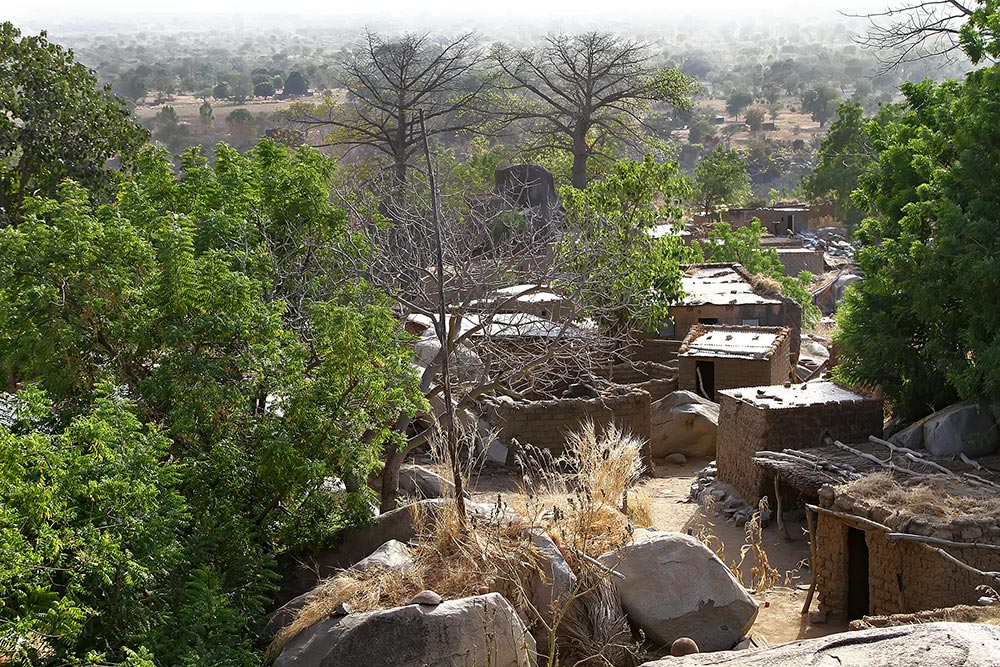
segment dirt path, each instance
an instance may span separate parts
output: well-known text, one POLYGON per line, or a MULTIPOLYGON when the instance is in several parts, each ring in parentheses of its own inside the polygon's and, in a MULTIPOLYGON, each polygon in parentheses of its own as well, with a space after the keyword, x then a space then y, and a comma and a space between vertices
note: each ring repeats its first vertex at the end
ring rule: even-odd
MULTIPOLYGON (((761 645, 770 645, 845 631, 847 625, 832 623, 815 624, 811 622, 808 614, 801 614, 811 575, 801 563, 809 557, 808 535, 803 522, 788 523, 790 539, 786 539, 774 522, 762 531, 762 544, 769 566, 779 573, 780 579, 775 587, 754 596, 762 605, 752 632, 755 642, 761 645)), ((688 490, 698 471, 707 465, 708 461, 692 460, 683 466, 657 466, 653 477, 646 479, 639 488, 641 493, 648 498, 653 525, 656 529, 714 536, 711 545, 728 565, 739 560, 741 550, 746 541, 745 530, 689 501, 688 490)), ((520 480, 510 469, 488 467, 470 481, 470 493, 477 502, 496 502, 499 493, 509 504, 518 505, 520 480)), ((740 568, 745 584, 749 584, 754 563, 749 554, 740 568)), ((816 610, 815 597, 811 609, 816 610)))

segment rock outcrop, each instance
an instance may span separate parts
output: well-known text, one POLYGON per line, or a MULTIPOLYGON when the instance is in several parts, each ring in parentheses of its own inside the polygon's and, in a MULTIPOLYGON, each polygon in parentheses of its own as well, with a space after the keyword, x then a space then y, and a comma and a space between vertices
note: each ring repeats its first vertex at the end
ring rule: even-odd
POLYGON ((723 563, 708 548, 692 537, 678 533, 662 533, 650 532, 639 537, 631 544, 601 557, 603 564, 621 574, 625 578, 612 577, 630 623, 643 631, 648 639, 668 648, 679 637, 686 637, 694 641, 702 651, 717 651, 730 649, 747 633, 757 616, 758 606, 723 563))
POLYGON ((719 405, 703 398, 692 392, 680 390, 650 404, 650 450, 653 459, 661 459, 672 453, 680 453, 687 456, 714 458, 716 448, 716 437, 719 415, 719 405))
POLYGON ((912 449, 925 449, 932 455, 942 457, 956 457, 962 454, 974 458, 991 455, 1000 450, 1000 427, 992 410, 985 404, 969 401, 950 406, 927 417, 909 426, 890 438, 894 443, 912 449))
POLYGON ((274 667, 338 667, 342 666, 385 667, 467 667, 471 666, 510 667, 532 667, 534 659, 535 643, 509 602, 500 594, 492 593, 438 604, 415 604, 384 610, 329 617, 308 628, 288 642, 274 663, 274 667))
POLYGON ((644 663, 641 667, 692 667, 718 665, 746 667, 804 667, 808 666, 871 667, 996 667, 1000 653, 1000 627, 965 623, 931 623, 916 625, 874 629, 830 635, 825 637, 798 641, 767 648, 730 653, 701 654, 644 663))

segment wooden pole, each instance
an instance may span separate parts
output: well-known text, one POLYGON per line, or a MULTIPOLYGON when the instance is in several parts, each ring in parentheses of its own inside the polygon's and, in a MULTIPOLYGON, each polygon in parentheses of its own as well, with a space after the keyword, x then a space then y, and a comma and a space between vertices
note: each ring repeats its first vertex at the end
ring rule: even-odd
POLYGON ((791 538, 786 525, 783 519, 782 513, 783 513, 781 496, 779 486, 779 476, 775 473, 773 476, 774 482, 775 504, 776 502, 777 523, 779 528, 782 532, 785 540, 790 542, 791 538))
POLYGON ((810 554, 810 571, 811 579, 810 584, 804 605, 800 614, 807 614, 811 605, 816 586, 816 563, 815 534, 811 507, 807 505, 806 512, 807 527, 809 532, 810 554))

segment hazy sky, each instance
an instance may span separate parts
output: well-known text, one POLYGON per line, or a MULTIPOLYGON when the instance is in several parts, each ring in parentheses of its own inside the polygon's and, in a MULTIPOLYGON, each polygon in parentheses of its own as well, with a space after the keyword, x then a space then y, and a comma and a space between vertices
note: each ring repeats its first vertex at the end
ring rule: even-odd
POLYGON ((789 0, 765 1, 717 0, 701 3, 677 0, 525 0, 350 0, 192 0, 169 0, 162 2, 135 0, 27 0, 8 10, 17 20, 56 15, 65 18, 76 15, 126 14, 133 15, 146 13, 173 14, 237 14, 248 15, 270 13, 335 16, 340 15, 366 16, 383 14, 395 17, 440 15, 447 16, 497 16, 526 19, 559 16, 646 16, 667 17, 674 14, 698 14, 722 18, 727 15, 754 16, 765 14, 793 17, 823 15, 835 16, 838 10, 850 13, 882 10, 890 0, 789 0))

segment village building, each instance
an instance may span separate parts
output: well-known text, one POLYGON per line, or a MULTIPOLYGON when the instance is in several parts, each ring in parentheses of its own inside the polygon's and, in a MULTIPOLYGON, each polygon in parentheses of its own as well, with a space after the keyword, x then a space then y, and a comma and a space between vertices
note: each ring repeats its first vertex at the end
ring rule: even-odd
POLYGON ((977 603, 982 595, 981 586, 996 588, 1000 570, 1000 473, 1000 456, 981 458, 977 462, 934 458, 923 452, 891 446, 875 437, 864 443, 846 445, 840 442, 816 449, 761 452, 755 463, 776 481, 787 504, 795 496, 807 502, 811 541, 812 587, 819 596, 820 611, 835 621, 850 621, 866 615, 889 615, 977 603))
POLYGON ((774 206, 742 208, 733 208, 713 214, 703 214, 694 216, 695 223, 710 224, 721 220, 730 224, 734 229, 751 225, 756 218, 768 233, 782 238, 804 231, 810 231, 826 226, 837 226, 837 222, 833 204, 810 205, 791 202, 778 202, 774 206))
POLYGON ((797 302, 774 291, 764 283, 755 283, 754 278, 738 263, 703 263, 683 266, 682 286, 685 296, 668 310, 673 320, 660 328, 656 338, 644 340, 636 355, 643 360, 666 362, 675 358, 683 341, 696 324, 761 327, 787 327, 791 328, 789 351, 791 361, 798 358, 802 311, 797 302))
POLYGON ((796 277, 803 271, 809 272, 814 276, 820 276, 825 272, 824 257, 823 251, 804 248, 788 248, 780 247, 775 249, 783 268, 783 276, 796 277))
POLYGON ((787 448, 806 449, 823 446, 828 439, 850 442, 864 441, 869 435, 881 434, 883 426, 883 405, 879 398, 859 393, 833 382, 817 381, 805 383, 723 390, 717 392, 720 407, 717 436, 717 457, 718 479, 730 485, 750 504, 756 504, 760 498, 772 492, 773 484, 769 475, 754 463, 755 454, 767 450, 779 452, 787 448))
POLYGON ((573 302, 545 285, 529 284, 522 284, 499 289, 488 297, 472 301, 469 305, 470 310, 487 310, 494 313, 509 314, 519 313, 541 318, 558 321, 573 317, 579 309, 573 302))
POLYGON ((716 402, 716 392, 727 389, 754 386, 776 385, 789 380, 789 354, 791 331, 790 327, 763 327, 710 325, 698 324, 693 326, 681 346, 679 356, 678 388, 696 393, 716 402))

